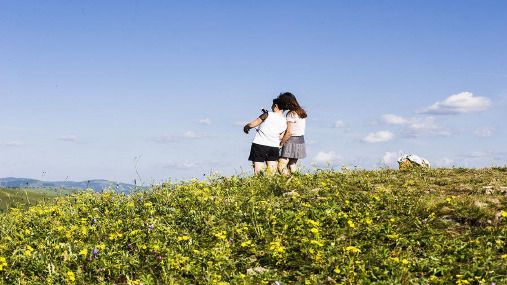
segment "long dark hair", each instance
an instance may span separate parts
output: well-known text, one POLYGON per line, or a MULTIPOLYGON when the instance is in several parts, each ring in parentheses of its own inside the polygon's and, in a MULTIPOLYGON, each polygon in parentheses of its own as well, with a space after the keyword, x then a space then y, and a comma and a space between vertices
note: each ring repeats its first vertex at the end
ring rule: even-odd
POLYGON ((281 93, 278 98, 279 98, 284 102, 287 109, 291 111, 296 113, 300 118, 306 118, 307 114, 305 110, 300 106, 296 98, 293 94, 289 92, 284 92, 286 93, 281 93))

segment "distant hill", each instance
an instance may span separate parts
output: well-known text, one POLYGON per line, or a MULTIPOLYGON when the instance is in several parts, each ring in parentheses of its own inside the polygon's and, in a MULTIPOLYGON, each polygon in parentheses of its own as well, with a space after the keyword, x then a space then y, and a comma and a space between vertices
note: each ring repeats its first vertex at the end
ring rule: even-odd
POLYGON ((115 190, 118 192, 128 192, 134 189, 135 185, 123 183, 119 183, 111 181, 99 179, 96 179, 78 182, 70 181, 43 181, 34 179, 26 178, 21 178, 7 177, 5 178, 0 178, 0 187, 9 188, 61 188, 83 190, 90 188, 97 192, 100 192, 106 189, 110 189, 115 190))

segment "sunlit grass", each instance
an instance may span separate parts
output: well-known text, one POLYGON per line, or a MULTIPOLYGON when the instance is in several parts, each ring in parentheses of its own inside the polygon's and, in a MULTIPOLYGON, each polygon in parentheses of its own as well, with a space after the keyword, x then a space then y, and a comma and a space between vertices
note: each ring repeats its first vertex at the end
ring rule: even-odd
POLYGON ((87 192, 57 199, 51 203, 43 203, 25 210, 14 210, 0 216, 0 277, 4 283, 81 284, 105 284, 118 283, 141 284, 316 284, 362 284, 366 283, 401 284, 502 284, 507 282, 507 172, 505 168, 484 169, 418 169, 406 171, 387 169, 374 171, 360 170, 336 172, 328 170, 288 177, 210 177, 205 180, 153 186, 150 190, 137 192, 128 195, 109 192, 102 194, 87 192))

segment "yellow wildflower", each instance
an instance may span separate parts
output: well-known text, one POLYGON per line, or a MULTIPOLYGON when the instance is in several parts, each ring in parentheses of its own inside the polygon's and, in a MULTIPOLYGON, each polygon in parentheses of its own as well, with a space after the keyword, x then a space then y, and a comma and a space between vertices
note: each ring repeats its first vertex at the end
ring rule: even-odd
POLYGON ((6 262, 6 258, 2 257, 0 257, 0 271, 1 271, 5 270, 2 268, 7 267, 8 264, 6 262))
POLYGON ((26 248, 25 253, 26 255, 30 255, 34 250, 30 245, 27 245, 26 248))
POLYGON ((75 281, 75 276, 73 272, 69 271, 67 272, 68 280, 72 281, 75 281))
POLYGON ((345 248, 345 250, 350 252, 357 253, 362 251, 358 248, 353 246, 349 246, 345 248))
POLYGON ((315 240, 313 240, 309 241, 313 244, 316 244, 321 247, 323 246, 323 243, 321 243, 315 240))
POLYGON ((82 250, 79 252, 79 255, 84 255, 82 256, 86 257, 88 253, 88 251, 86 248, 82 250))

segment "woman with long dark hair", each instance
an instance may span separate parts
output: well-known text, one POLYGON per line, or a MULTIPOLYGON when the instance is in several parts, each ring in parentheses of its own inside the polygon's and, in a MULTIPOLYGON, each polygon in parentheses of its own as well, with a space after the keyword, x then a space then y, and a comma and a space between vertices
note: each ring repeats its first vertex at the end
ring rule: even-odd
POLYGON ((289 92, 285 92, 278 97, 285 103, 286 107, 289 111, 286 116, 287 124, 287 128, 280 143, 281 152, 278 164, 278 171, 282 174, 287 174, 296 172, 298 170, 297 163, 298 159, 307 157, 304 137, 306 124, 307 113, 299 104, 295 96, 289 92))

